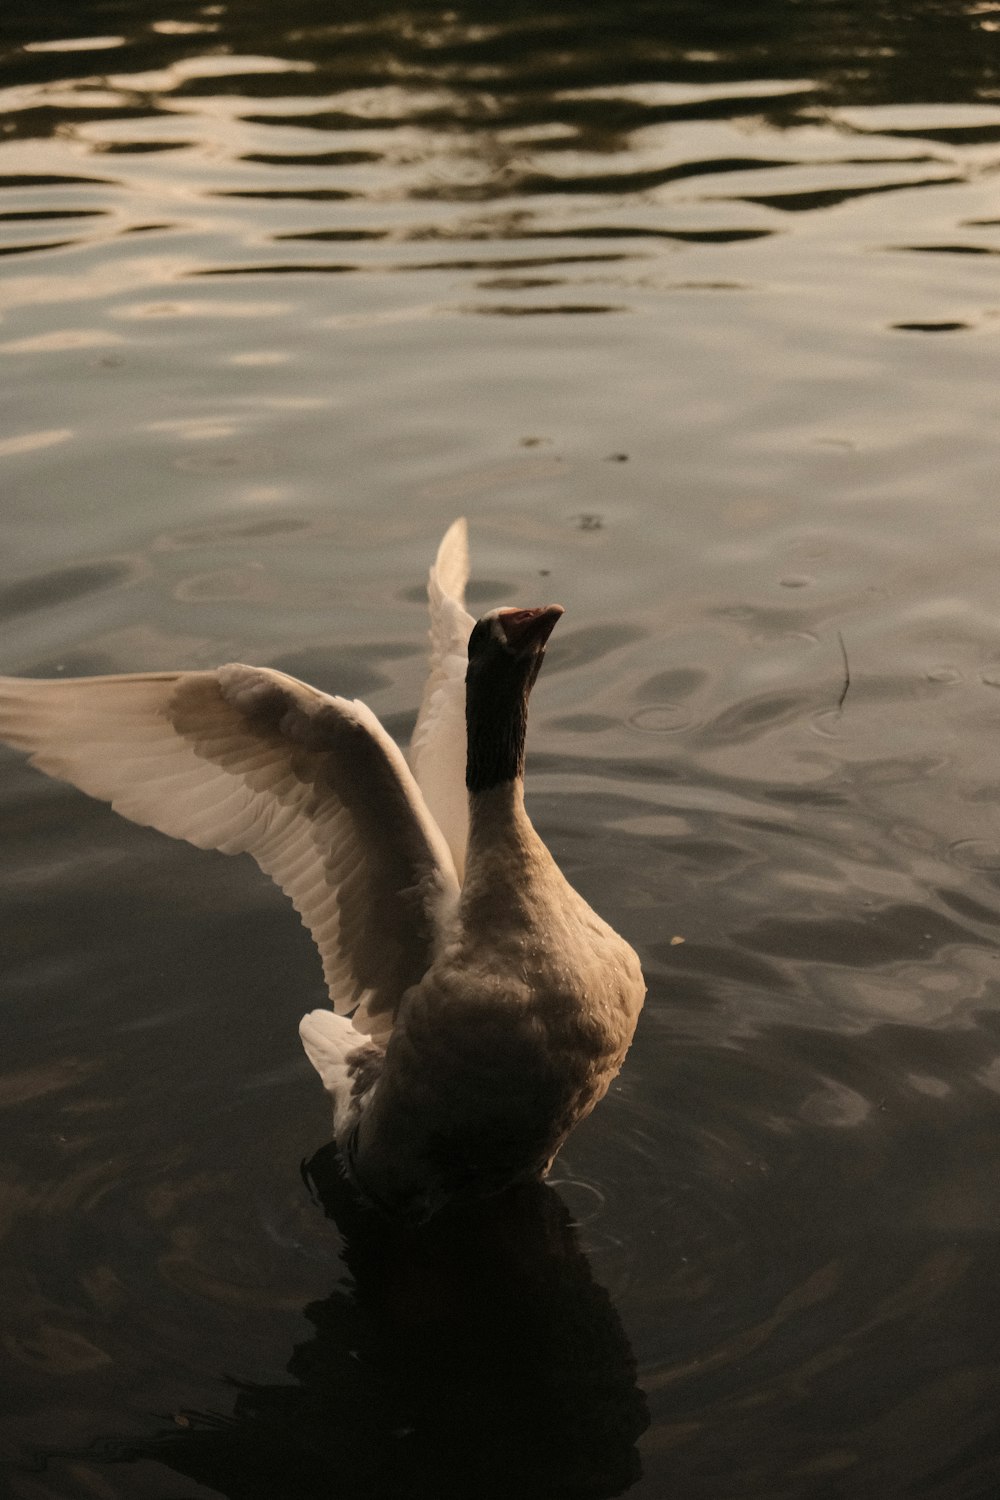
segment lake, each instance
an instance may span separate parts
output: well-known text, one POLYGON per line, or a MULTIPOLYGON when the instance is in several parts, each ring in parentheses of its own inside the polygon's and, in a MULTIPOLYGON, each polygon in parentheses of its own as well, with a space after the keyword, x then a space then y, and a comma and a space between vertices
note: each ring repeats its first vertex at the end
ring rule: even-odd
POLYGON ((533 698, 526 785, 533 819, 574 885, 641 952, 650 994, 625 1071, 540 1186, 409 1236, 373 1225, 346 1200, 330 1148, 328 1108, 296 1038, 298 1017, 325 997, 317 955, 290 907, 249 862, 205 854, 126 823, 5 751, 0 758, 2 1461, 14 1500, 596 1499, 627 1493, 642 1500, 986 1500, 1000 1492, 997 1254, 1000 1225, 1000 199, 1000 2, 783 0, 398 8, 371 3, 44 0, 0 22, 1 673, 48 676, 265 663, 366 703, 405 741, 426 670, 425 572, 451 519, 469 517, 476 609, 559 600, 567 607, 533 698))

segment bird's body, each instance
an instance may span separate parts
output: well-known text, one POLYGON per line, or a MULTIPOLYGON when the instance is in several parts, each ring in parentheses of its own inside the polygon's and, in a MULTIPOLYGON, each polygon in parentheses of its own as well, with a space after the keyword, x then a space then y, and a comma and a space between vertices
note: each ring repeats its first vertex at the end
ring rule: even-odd
MULTIPOLYGON (((378 1088, 358 1095, 337 1134, 352 1143, 352 1164, 363 1189, 378 1200, 420 1215, 452 1197, 501 1189, 514 1181, 543 1176, 570 1129, 591 1110, 619 1069, 634 1029, 643 988, 638 963, 630 949, 567 884, 524 812, 519 782, 490 791, 474 813, 462 896, 438 955, 424 978, 403 996, 383 1057, 368 1055, 368 1064, 378 1071, 378 1088)), ((305 1031, 331 1017, 326 1011, 303 1022, 305 1031)))
POLYGON ((334 1132, 347 1169, 363 1193, 388 1212, 422 1219, 450 1199, 487 1194, 545 1173, 570 1130, 606 1092, 630 1044, 645 990, 635 953, 566 882, 524 810, 522 776, 527 700, 559 608, 494 611, 474 626, 462 603, 466 564, 464 523, 455 523, 431 572, 432 666, 411 751, 412 770, 366 705, 329 697, 276 671, 233 665, 208 672, 54 681, 0 678, 0 739, 30 751, 35 765, 109 801, 125 815, 206 847, 249 852, 291 897, 319 946, 334 1010, 313 1010, 301 1022, 302 1042, 333 1100, 334 1132))

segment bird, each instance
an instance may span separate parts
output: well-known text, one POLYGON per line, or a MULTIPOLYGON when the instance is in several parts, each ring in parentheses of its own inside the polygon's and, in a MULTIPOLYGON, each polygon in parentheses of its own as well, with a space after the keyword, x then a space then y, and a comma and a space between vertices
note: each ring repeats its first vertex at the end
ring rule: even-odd
POLYGON ((525 810, 523 783, 528 702, 562 606, 494 608, 475 621, 464 606, 469 560, 466 521, 460 517, 446 532, 429 573, 430 668, 407 757, 365 703, 326 694, 278 670, 232 663, 214 669, 49 680, 0 676, 0 741, 28 753, 34 767, 108 803, 126 818, 205 848, 250 855, 291 899, 320 952, 330 1003, 302 1016, 300 1039, 332 1102, 333 1135, 345 1173, 364 1202, 387 1216, 419 1225, 449 1203, 485 1198, 546 1175, 568 1135, 608 1091, 632 1040, 646 991, 638 955, 567 882, 525 810))

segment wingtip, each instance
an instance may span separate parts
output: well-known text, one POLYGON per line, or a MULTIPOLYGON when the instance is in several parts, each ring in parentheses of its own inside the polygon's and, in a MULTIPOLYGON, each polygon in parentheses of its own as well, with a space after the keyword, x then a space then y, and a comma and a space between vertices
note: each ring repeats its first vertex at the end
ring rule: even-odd
POLYGON ((466 517, 460 516, 451 523, 441 540, 431 572, 430 580, 431 586, 436 582, 442 591, 464 607, 464 595, 469 573, 468 527, 466 517))

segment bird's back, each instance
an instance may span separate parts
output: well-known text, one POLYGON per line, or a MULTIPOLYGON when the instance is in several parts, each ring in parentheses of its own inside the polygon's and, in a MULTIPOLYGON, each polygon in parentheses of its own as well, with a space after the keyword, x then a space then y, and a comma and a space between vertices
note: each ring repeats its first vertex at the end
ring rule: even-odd
POLYGON ((494 1192, 513 1182, 543 1175, 571 1128, 595 1106, 619 1070, 634 1031, 645 990, 636 954, 564 880, 540 843, 542 871, 528 872, 511 900, 490 903, 491 920, 473 920, 481 906, 474 879, 464 892, 453 934, 422 981, 403 998, 370 1106, 364 1111, 353 1147, 353 1166, 363 1188, 393 1208, 411 1199, 430 1208, 451 1197, 494 1192))

